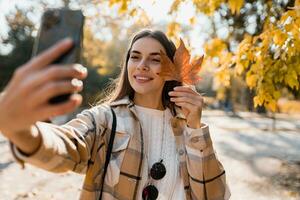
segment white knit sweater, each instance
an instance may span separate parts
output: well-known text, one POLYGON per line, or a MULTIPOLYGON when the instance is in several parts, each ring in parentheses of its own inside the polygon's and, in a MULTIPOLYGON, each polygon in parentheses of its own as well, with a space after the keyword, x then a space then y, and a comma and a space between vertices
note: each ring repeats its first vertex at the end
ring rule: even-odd
POLYGON ((183 181, 179 173, 179 163, 178 156, 176 152, 176 147, 175 138, 171 129, 170 120, 172 116, 169 108, 163 111, 139 106, 135 105, 137 112, 137 114, 140 120, 143 132, 144 138, 144 143, 146 158, 143 162, 144 162, 143 174, 140 186, 138 193, 141 195, 137 198, 142 200, 142 194, 143 188, 147 185, 148 181, 148 175, 151 168, 153 164, 163 159, 163 163, 166 168, 166 175, 162 179, 158 180, 152 179, 152 183, 156 186, 159 192, 158 200, 185 200, 183 181), (163 133, 165 134, 163 137, 163 133))

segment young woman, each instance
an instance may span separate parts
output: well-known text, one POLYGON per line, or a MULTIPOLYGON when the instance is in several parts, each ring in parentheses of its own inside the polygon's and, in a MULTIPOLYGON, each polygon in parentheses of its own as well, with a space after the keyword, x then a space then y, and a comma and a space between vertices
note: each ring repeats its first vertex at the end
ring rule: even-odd
POLYGON ((12 152, 20 163, 27 162, 49 171, 56 172, 64 172, 70 170, 81 173, 86 173, 80 200, 95 200, 100 198, 101 190, 103 185, 102 199, 107 200, 113 199, 124 200, 142 199, 179 200, 187 199, 208 200, 217 200, 229 199, 230 194, 226 182, 224 169, 215 154, 209 132, 208 125, 201 123, 201 117, 203 98, 192 87, 184 86, 178 81, 166 81, 159 74, 161 70, 161 50, 172 60, 176 50, 175 45, 160 31, 145 30, 136 34, 131 41, 121 73, 110 96, 102 103, 80 113, 76 118, 61 126, 48 123, 40 122, 49 117, 62 114, 70 111, 80 104, 82 98, 78 95, 73 95, 68 102, 57 105, 48 105, 47 100, 51 97, 68 92, 80 91, 83 85, 79 80, 77 85, 60 79, 68 77, 82 79, 86 78, 86 70, 78 65, 64 69, 55 66, 45 68, 49 63, 69 48, 71 44, 70 40, 63 41, 27 64, 18 70, 0 98, 0 129, 3 133, 12 143, 12 152), (115 136, 110 159, 104 181, 102 182, 106 153, 112 127, 113 116, 110 107, 115 111, 117 124, 115 136), (26 99, 21 97, 29 95, 26 99))

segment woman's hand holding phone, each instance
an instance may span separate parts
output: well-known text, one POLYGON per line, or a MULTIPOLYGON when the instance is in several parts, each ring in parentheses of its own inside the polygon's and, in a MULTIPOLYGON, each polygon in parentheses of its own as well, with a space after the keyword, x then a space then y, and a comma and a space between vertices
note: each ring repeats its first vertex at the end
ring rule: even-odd
POLYGON ((65 53, 71 48, 73 44, 71 39, 64 39, 39 55, 33 58, 28 62, 16 70, 12 78, 4 90, 0 95, 0 132, 11 140, 20 132, 31 130, 36 121, 42 121, 58 115, 65 114, 72 111, 82 103, 82 96, 79 94, 73 94, 82 90, 82 81, 80 80, 87 78, 87 69, 78 64, 66 64, 68 65, 50 64, 55 60, 65 53), (71 93, 69 100, 58 104, 52 104, 48 102, 50 98, 67 93, 71 93))

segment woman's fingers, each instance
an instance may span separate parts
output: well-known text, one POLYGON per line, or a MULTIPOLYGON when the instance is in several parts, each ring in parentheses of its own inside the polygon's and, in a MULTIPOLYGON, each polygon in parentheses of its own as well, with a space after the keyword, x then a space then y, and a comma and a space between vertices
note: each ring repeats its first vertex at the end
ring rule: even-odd
POLYGON ((31 71, 43 68, 44 66, 48 65, 54 61, 69 50, 73 45, 72 39, 71 38, 67 38, 58 42, 54 45, 48 49, 44 51, 40 54, 27 63, 25 65, 23 69, 23 70, 27 71, 31 71))
POLYGON ((194 98, 191 98, 184 96, 182 97, 171 98, 170 100, 176 103, 182 103, 186 102, 191 104, 195 106, 200 106, 202 105, 200 101, 194 98))
POLYGON ((38 109, 36 113, 40 114, 39 115, 37 120, 45 120, 55 116, 62 115, 68 113, 72 111, 81 104, 82 100, 82 96, 78 94, 72 94, 69 100, 65 102, 58 104, 49 104, 41 105, 39 109, 38 109))
POLYGON ((176 91, 172 91, 170 92, 169 93, 170 98, 171 96, 171 101, 183 101, 185 100, 196 105, 202 105, 203 103, 203 99, 201 95, 197 93, 196 94, 191 92, 185 92, 187 91, 182 92, 178 91, 174 92, 176 91))
POLYGON ((72 93, 81 91, 83 87, 83 82, 77 79, 73 79, 71 80, 53 81, 49 83, 44 85, 38 89, 32 94, 30 98, 34 101, 35 105, 38 105, 47 103, 50 98, 60 95, 72 93))
POLYGON ((184 86, 178 86, 174 88, 174 91, 177 91, 188 92, 192 94, 198 94, 195 88, 195 86, 191 85, 186 85, 184 86))
POLYGON ((24 89, 29 91, 44 84, 46 84, 55 80, 70 79, 74 78, 78 79, 82 79, 86 78, 87 74, 87 69, 82 66, 78 64, 75 64, 71 65, 67 65, 63 66, 57 65, 49 66, 47 69, 39 71, 32 75, 29 80, 26 81, 28 86, 28 87, 24 89))

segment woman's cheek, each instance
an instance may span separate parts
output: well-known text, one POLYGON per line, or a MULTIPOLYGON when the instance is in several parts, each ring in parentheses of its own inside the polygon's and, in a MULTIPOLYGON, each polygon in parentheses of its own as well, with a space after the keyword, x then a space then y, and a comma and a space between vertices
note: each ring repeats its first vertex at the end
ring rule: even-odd
POLYGON ((152 67, 153 71, 155 74, 159 74, 161 71, 161 65, 153 65, 152 67))
POLYGON ((129 82, 132 88, 133 81, 134 82, 133 78, 133 74, 134 70, 132 67, 131 68, 128 62, 127 69, 127 74, 129 82))
POLYGON ((128 76, 131 76, 128 78, 131 78, 133 76, 134 68, 129 61, 127 66, 128 76))

